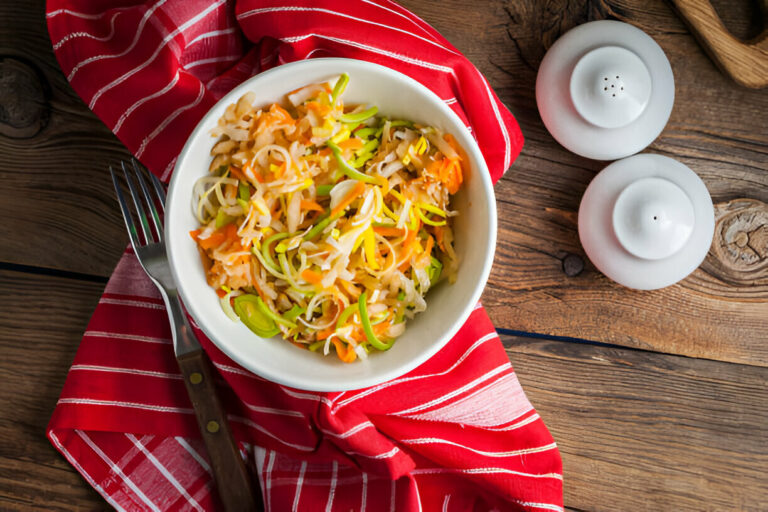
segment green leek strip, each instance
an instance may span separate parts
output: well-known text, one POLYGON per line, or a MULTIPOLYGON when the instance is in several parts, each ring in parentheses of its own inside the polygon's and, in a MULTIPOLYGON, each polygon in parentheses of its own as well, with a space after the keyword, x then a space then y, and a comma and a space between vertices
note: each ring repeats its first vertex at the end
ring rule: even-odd
POLYGON ((440 277, 443 267, 442 263, 438 259, 431 255, 431 261, 430 265, 427 269, 427 274, 429 278, 431 285, 437 282, 440 277))
POLYGON ((328 140, 327 145, 330 148, 336 159, 340 169, 347 177, 375 185, 380 185, 382 181, 375 177, 367 175, 353 168, 343 157, 340 149, 337 145, 328 140))
POLYGON ((244 214, 248 214, 246 213, 248 212, 250 207, 248 202, 242 199, 238 198, 237 199, 237 203, 242 207, 244 214))
POLYGON ((404 126, 409 128, 413 128, 414 125, 413 122, 404 120, 395 120, 390 122, 390 127, 397 127, 404 126))
POLYGON ((316 187, 316 192, 317 196, 327 196, 331 193, 330 192, 335 185, 330 184, 328 185, 320 185, 316 187))
POLYGON ((373 139, 364 144, 362 148, 356 152, 359 154, 363 154, 373 152, 380 145, 380 141, 377 139, 373 139))
POLYGON ((337 321, 336 326, 337 330, 341 328, 347 321, 351 315, 355 313, 358 309, 358 304, 352 304, 346 308, 340 315, 337 321))
POLYGON ((262 301, 259 297, 251 294, 237 296, 234 301, 234 308, 235 312, 242 322, 251 330, 259 336, 265 338, 270 338, 280 333, 279 329, 276 325, 273 319, 263 314, 258 305, 258 301, 262 301))
POLYGON ((291 235, 288 233, 278 233, 269 237, 262 243, 261 252, 264 259, 269 265, 273 269, 278 272, 281 272, 280 267, 276 264, 271 255, 271 251, 270 246, 275 241, 284 239, 289 237, 291 235))
POLYGON ((440 221, 435 221, 428 218, 422 211, 420 207, 415 207, 418 217, 426 224, 433 226, 443 226, 447 224, 447 221, 444 219, 440 221))
POLYGON ((358 158, 351 162, 352 167, 357 169, 361 167, 369 160, 374 156, 372 153, 363 153, 365 154, 361 154, 358 158))
POLYGON ((235 322, 239 320, 230 303, 230 299, 233 292, 229 290, 226 295, 220 298, 220 304, 222 309, 228 318, 235 322))
POLYGON ((318 235, 334 220, 330 216, 330 210, 328 210, 319 217, 319 222, 303 236, 303 241, 310 241, 318 235))
POLYGON ((223 209, 220 208, 217 213, 215 220, 215 224, 216 230, 230 223, 234 222, 235 218, 224 213, 223 209))
POLYGON ((294 304, 291 309, 284 313, 283 317, 290 321, 295 321, 297 317, 305 312, 306 308, 301 307, 296 304, 294 304))
POLYGON ((385 220, 389 220, 389 222, 372 222, 372 227, 377 228, 375 227, 384 228, 395 227, 396 223, 392 220, 387 218, 385 218, 385 220))
POLYGON ((308 349, 313 352, 317 351, 320 347, 324 346, 327 340, 319 340, 309 345, 308 349))
POLYGON ((340 116, 339 121, 346 123, 360 123, 372 117, 378 113, 378 107, 373 106, 368 109, 364 111, 358 113, 352 114, 347 114, 340 116))
POLYGON ((335 106, 338 98, 344 91, 349 81, 349 75, 346 73, 342 73, 335 85, 332 92, 332 106, 335 106))
POLYGON ((281 266, 284 277, 285 275, 285 280, 289 283, 290 287, 296 292, 306 296, 307 294, 314 293, 314 287, 310 288, 303 287, 297 284, 293 277, 295 273, 295 269, 291 266, 285 253, 280 253, 278 256, 278 260, 281 266))
POLYGON ((389 343, 385 343, 379 340, 373 331, 370 320, 368 316, 366 301, 367 301, 367 292, 363 292, 359 297, 358 306, 362 325, 368 341, 375 348, 382 351, 388 350, 393 344, 394 340, 390 340, 389 343))
POLYGON ((297 324, 287 319, 271 310, 267 304, 258 296, 256 303, 260 311, 275 322, 286 326, 290 328, 294 328, 297 327, 297 324))
POLYGON ((358 130, 354 132, 354 135, 359 138, 364 139, 365 139, 371 135, 374 135, 377 129, 372 127, 367 127, 358 130))
POLYGON ((248 185, 244 183, 240 183, 238 187, 238 198, 244 201, 249 201, 250 199, 250 189, 248 185))

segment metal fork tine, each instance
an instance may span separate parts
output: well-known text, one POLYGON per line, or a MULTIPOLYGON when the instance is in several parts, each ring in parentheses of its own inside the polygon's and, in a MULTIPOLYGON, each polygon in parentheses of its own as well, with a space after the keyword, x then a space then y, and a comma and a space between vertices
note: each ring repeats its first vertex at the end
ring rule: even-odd
POLYGON ((132 180, 126 167, 124 162, 120 162, 130 191, 133 202, 137 212, 142 229, 145 243, 152 243, 153 241, 152 233, 149 225, 148 220, 137 189, 132 180))
POLYGON ((161 209, 164 213, 165 201, 166 197, 164 188, 162 183, 155 175, 150 173, 150 177, 158 197, 160 198, 161 209))
POLYGON ((124 221, 125 222, 131 244, 135 253, 140 245, 139 243, 137 231, 134 223, 127 203, 125 199, 116 175, 111 166, 109 168, 113 183, 124 221))
POLYGON ((135 159, 132 159, 132 163, 141 189, 143 193, 156 230, 158 242, 162 240, 163 228, 156 206, 151 193, 142 175, 142 173, 135 159))

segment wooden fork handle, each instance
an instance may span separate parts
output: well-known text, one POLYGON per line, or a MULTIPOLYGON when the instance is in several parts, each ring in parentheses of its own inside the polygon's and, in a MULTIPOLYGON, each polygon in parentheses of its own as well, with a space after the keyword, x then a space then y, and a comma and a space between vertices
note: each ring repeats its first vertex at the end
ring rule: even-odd
POLYGON ((247 512, 264 510, 259 490, 255 488, 238 449, 214 384, 212 366, 203 349, 178 356, 178 361, 197 419, 209 456, 219 496, 227 512, 247 512))

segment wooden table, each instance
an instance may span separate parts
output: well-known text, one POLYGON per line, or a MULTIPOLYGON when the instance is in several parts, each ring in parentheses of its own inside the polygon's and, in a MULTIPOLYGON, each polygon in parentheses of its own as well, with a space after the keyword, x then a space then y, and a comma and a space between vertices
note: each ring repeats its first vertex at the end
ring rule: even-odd
MULTIPOLYGON (((608 511, 768 510, 768 179, 768 90, 741 89, 717 70, 667 3, 660 0, 437 2, 406 0, 401 3, 429 21, 477 65, 520 122, 527 141, 523 153, 496 188, 501 222, 496 262, 483 300, 498 328, 538 336, 502 336, 520 380, 560 446, 565 468, 565 503, 571 510, 608 511), (536 71, 546 49, 567 29, 584 22, 606 17, 630 22, 648 32, 666 51, 675 73, 677 97, 669 125, 647 151, 675 157, 696 171, 706 183, 717 206, 718 225, 712 249, 702 267, 680 283, 660 291, 638 292, 619 287, 597 272, 584 255, 575 228, 580 195, 604 163, 577 157, 556 144, 541 123, 533 96, 536 71)), ((127 241, 105 168, 130 154, 74 94, 55 62, 45 26, 43 0, 0 3, 0 219, 0 379, 0 510, 91 510, 109 507, 45 440, 44 430, 87 322, 127 241)), ((733 34, 746 39, 758 34, 762 18, 749 0, 720 0, 715 4, 733 34)))

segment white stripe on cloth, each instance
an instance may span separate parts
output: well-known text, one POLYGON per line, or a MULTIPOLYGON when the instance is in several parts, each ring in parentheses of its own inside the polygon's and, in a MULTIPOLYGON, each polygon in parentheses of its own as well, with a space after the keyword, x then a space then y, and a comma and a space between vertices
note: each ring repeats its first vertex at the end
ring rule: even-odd
POLYGON ((222 35, 231 34, 237 32, 237 28, 233 27, 232 28, 216 30, 204 33, 196 37, 188 43, 187 42, 186 48, 188 48, 192 45, 202 40, 216 37, 222 35))
POLYGON ((341 433, 336 433, 320 428, 320 431, 327 435, 343 439, 347 438, 357 433, 366 428, 371 427, 375 427, 373 423, 369 421, 365 421, 341 433))
POLYGON ((111 495, 107 493, 79 463, 63 445, 52 431, 48 434, 54 444, 65 457, 78 471, 95 490, 111 505, 119 512, 125 512, 125 509, 116 502, 114 500, 111 495))
POLYGON ((436 71, 438 71, 455 76, 453 68, 432 63, 393 52, 376 47, 357 42, 315 33, 303 34, 305 35, 282 38, 279 40, 291 44, 311 37, 315 37, 338 43, 343 44, 389 57, 407 63, 436 71))
POLYGON ((276 12, 318 12, 353 20, 359 22, 384 28, 398 32, 407 36, 411 36, 455 55, 458 55, 458 53, 445 47, 432 39, 428 39, 405 30, 399 28, 357 17, 344 13, 322 8, 291 6, 274 7, 255 9, 245 12, 238 16, 238 21, 248 17, 260 14, 276 12))
POLYGON ((179 374, 161 372, 131 368, 115 367, 96 365, 76 364, 71 366, 70 370, 92 371, 112 373, 119 373, 144 376, 171 379, 183 380, 183 376, 179 374))
POLYGON ((140 158, 146 149, 147 145, 175 119, 184 112, 198 105, 202 100, 206 90, 202 83, 200 83, 198 95, 194 101, 177 109, 164 120, 146 137, 142 140, 141 144, 136 153, 136 157, 140 158))
POLYGON ((75 404, 90 405, 109 406, 120 407, 158 412, 170 412, 182 414, 194 414, 193 409, 139 403, 135 402, 104 400, 84 398, 60 398, 56 404, 75 404))
POLYGON ((400 449, 396 446, 387 452, 382 453, 373 455, 354 451, 348 450, 346 453, 349 455, 353 455, 362 456, 368 458, 375 459, 379 460, 393 457, 395 455, 400 452, 400 449))
POLYGON ((218 0, 218 2, 212 4, 186 22, 164 37, 160 44, 152 55, 147 60, 101 88, 93 95, 89 104, 89 108, 93 111, 97 102, 102 95, 117 85, 123 83, 130 77, 144 69, 155 60, 169 42, 188 28, 196 24, 217 8, 225 3, 227 0, 218 0))
POLYGON ((291 390, 280 385, 281 390, 286 394, 294 398, 302 399, 304 400, 319 401, 330 407, 334 405, 327 397, 315 395, 307 393, 302 393, 291 390))
MULTIPOLYGON (((135 47, 139 40, 142 32, 149 19, 155 11, 163 5, 168 0, 161 0, 146 11, 142 17, 136 29, 136 34, 132 42, 124 51, 117 54, 104 54, 90 57, 80 62, 74 66, 67 77, 67 80, 71 83, 76 73, 84 66, 93 62, 105 59, 118 58, 128 54, 135 47)), ((98 16, 99 18, 107 13, 105 12, 98 16)))
POLYGON ((430 36, 433 35, 415 20, 409 17, 404 14, 388 8, 375 2, 368 0, 361 0, 365 3, 376 7, 384 10, 401 17, 409 22, 418 28, 424 33, 430 36))
POLYGON ((298 510, 299 500, 300 500, 301 490, 307 466, 307 461, 302 461, 300 471, 298 477, 296 481, 296 489, 292 509, 294 511, 298 510))
POLYGON ((193 457, 206 472, 211 473, 211 468, 209 464, 205 460, 200 453, 191 446, 187 440, 181 437, 177 436, 173 438, 177 441, 177 443, 180 445, 193 457))
POLYGON ((269 512, 272 510, 271 503, 271 490, 272 486, 271 475, 274 464, 275 455, 275 451, 268 451, 268 458, 267 467, 265 473, 265 477, 266 491, 265 495, 266 499, 266 511, 269 512))
POLYGON ((210 58, 202 59, 188 63, 183 66, 186 70, 203 65, 207 64, 224 62, 228 62, 239 59, 242 55, 236 54, 237 55, 232 55, 220 57, 214 57, 210 58))
POLYGON ((438 468, 416 468, 411 471, 411 475, 424 474, 444 474, 449 473, 472 474, 506 474, 534 478, 550 478, 558 480, 562 480, 562 475, 558 473, 549 473, 541 474, 520 472, 505 468, 491 467, 459 468, 449 468, 442 467, 438 468))
POLYGON ((561 506, 554 504, 538 503, 532 502, 528 502, 517 500, 512 500, 516 503, 522 506, 531 508, 535 508, 554 511, 558 512, 562 512, 565 510, 561 506))
POLYGON ((479 377, 461 387, 428 402, 400 411, 393 413, 394 416, 403 415, 410 415, 414 413, 428 409, 446 401, 448 401, 461 394, 479 385, 479 384, 492 378, 506 370, 511 370, 511 365, 506 362, 491 370, 479 377))
POLYGON ((451 495, 450 494, 446 494, 444 499, 442 507, 442 512, 448 512, 448 507, 451 497, 451 495))
POLYGON ((106 304, 126 306, 133 307, 138 307, 150 309, 164 310, 165 306, 161 304, 143 301, 122 299, 116 299, 112 298, 102 297, 99 301, 100 304, 106 304))
POLYGON ((165 86, 151 95, 142 98, 129 107, 120 117, 112 130, 117 135, 126 119, 138 108, 145 103, 165 94, 173 88, 177 84, 181 74, 177 71, 171 81, 165 86))
POLYGON ((508 431, 517 429, 529 424, 541 418, 540 417, 537 412, 529 417, 516 423, 509 425, 501 427, 486 427, 487 430, 498 431, 508 431))
POLYGON ((445 444, 462 448, 481 455, 489 457, 504 457, 519 456, 533 453, 537 453, 552 450, 558 448, 555 442, 543 446, 509 451, 486 451, 480 450, 458 443, 444 439, 436 438, 418 438, 416 439, 408 439, 397 441, 402 443, 418 445, 427 444, 445 444))
POLYGON ((228 415, 228 419, 231 421, 236 421, 252 428, 274 439, 287 446, 303 451, 310 452, 315 450, 315 448, 297 444, 286 441, 254 422, 248 418, 232 415, 228 415))
POLYGON ((361 484, 362 489, 361 490, 361 501, 360 512, 365 512, 367 505, 367 493, 368 477, 367 473, 363 472, 361 474, 362 481, 361 484))
POLYGON ((137 341, 142 342, 160 344, 172 344, 172 340, 166 338, 162 338, 139 335, 111 332, 86 330, 83 335, 85 337, 100 337, 119 340, 137 341))
POLYGON ((78 12, 67 9, 59 9, 47 13, 46 18, 52 18, 61 14, 66 14, 84 19, 98 19, 106 15, 108 11, 103 12, 95 14, 90 14, 78 12))
POLYGON ((441 372, 397 379, 375 386, 348 398, 340 402, 331 410, 334 415, 343 407, 357 400, 388 387, 406 382, 445 375, 449 373, 463 362, 473 351, 486 342, 490 340, 498 337, 496 330, 481 337, 473 343, 465 353, 457 359, 451 367, 441 372))
POLYGON ((121 11, 114 14, 110 20, 110 32, 105 36, 97 36, 87 32, 75 32, 68 34, 62 38, 55 44, 53 46, 54 51, 58 50, 62 46, 69 41, 80 38, 86 38, 98 41, 106 41, 112 38, 115 32, 115 18, 125 11, 121 11))
POLYGON ((505 154, 503 168, 503 172, 506 172, 511 163, 511 142, 507 129, 499 111, 498 106, 488 83, 484 76, 475 67, 475 70, 479 76, 484 86, 495 117, 497 121, 497 124, 502 134, 505 145, 505 154))
POLYGON ((126 433, 125 435, 145 456, 153 465, 187 501, 194 509, 200 512, 204 512, 204 509, 200 505, 187 491, 170 472, 144 445, 143 443, 132 434, 126 433))
POLYGON ((121 478, 125 483, 150 509, 156 512, 160 512, 160 510, 142 491, 122 470, 119 466, 112 461, 93 441, 83 430, 75 430, 76 434, 93 450, 114 473, 121 477, 121 478))
POLYGON ((503 375, 469 394, 435 409, 409 416, 413 419, 431 421, 440 421, 481 427, 496 426, 506 424, 524 415, 533 409, 510 366, 510 373, 503 375))
POLYGON ((338 463, 334 460, 332 463, 332 475, 329 490, 329 494, 328 499, 326 505, 325 512, 331 512, 336 490, 337 481, 338 477, 338 463))
POLYGON ((293 417, 301 419, 306 419, 305 415, 298 411, 265 407, 253 405, 247 402, 243 401, 247 408, 255 412, 285 416, 293 417))
POLYGON ((170 174, 174 167, 177 161, 178 157, 179 156, 175 156, 168 164, 163 172, 160 177, 161 181, 168 181, 170 174))

